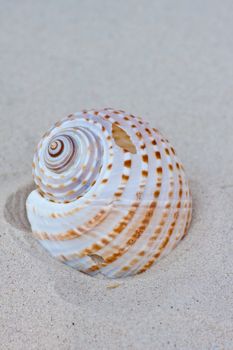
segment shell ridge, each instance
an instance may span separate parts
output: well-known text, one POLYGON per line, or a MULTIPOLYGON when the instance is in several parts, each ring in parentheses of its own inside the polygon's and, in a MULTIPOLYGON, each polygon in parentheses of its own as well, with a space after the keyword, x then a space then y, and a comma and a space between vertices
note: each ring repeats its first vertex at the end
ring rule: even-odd
MULTIPOLYGON (((161 177, 158 173, 153 181, 152 186, 156 186, 153 191, 153 200, 150 201, 150 205, 153 205, 150 213, 149 211, 149 219, 148 216, 148 212, 145 213, 141 219, 141 223, 139 227, 143 228, 141 235, 138 235, 138 239, 135 245, 129 246, 129 254, 132 250, 134 258, 133 259, 127 256, 122 256, 121 260, 121 264, 119 264, 121 267, 121 272, 115 269, 114 272, 116 276, 120 275, 121 276, 125 276, 132 273, 132 269, 131 266, 136 264, 140 256, 144 251, 142 247, 138 253, 137 251, 141 244, 141 241, 147 239, 148 233, 150 236, 150 227, 154 224, 151 222, 155 220, 160 214, 160 210, 158 213, 158 209, 157 203, 161 194, 161 186, 159 186, 163 181, 164 173, 163 171, 161 177), (145 235, 146 228, 148 231, 147 235, 145 235), (145 220, 147 225, 145 227, 145 220)), ((153 139, 152 132, 148 129, 144 132, 146 132, 150 142, 153 142, 154 138, 153 139)), ((157 145, 153 145, 153 157, 155 156, 155 152, 159 150, 158 145, 158 138, 156 144, 157 145)), ((156 165, 155 169, 152 170, 156 172, 156 168, 162 166, 161 159, 158 159, 156 165)), ((134 233, 137 235, 137 228, 134 233)))
MULTIPOLYGON (((156 238, 155 243, 152 247, 151 252, 147 258, 145 259, 144 264, 139 270, 139 273, 143 272, 149 268, 154 262, 163 256, 166 252, 165 248, 166 248, 175 227, 178 226, 179 212, 179 204, 181 200, 180 196, 175 203, 174 201, 172 207, 172 211, 169 213, 172 214, 172 219, 173 220, 168 220, 166 227, 159 236, 156 238)), ((179 168, 178 170, 177 168, 178 180, 178 184, 177 189, 175 194, 180 191, 181 187, 180 180, 181 177, 179 168)), ((171 219, 171 215, 170 218, 171 219)))
MULTIPOLYGON (((111 255, 106 257, 107 252, 106 254, 103 250, 99 252, 101 252, 102 256, 104 256, 106 263, 105 265, 108 265, 108 260, 111 264, 119 255, 123 254, 123 252, 121 248, 115 248, 115 253, 111 253, 111 255)), ((110 252, 112 248, 112 246, 116 244, 116 241, 114 240, 109 244, 106 249, 108 249, 110 252)), ((145 189, 146 182, 142 177, 141 184, 141 188, 145 189)), ((123 230, 127 228, 125 226, 124 224, 121 231, 120 229, 120 237, 123 233, 123 230)), ((140 150, 140 155, 141 157, 143 153, 140 150)), ((126 238, 128 242, 129 239, 130 238, 126 238)), ((137 205, 137 210, 139 206, 140 205, 137 205)), ((119 238, 119 235, 117 235, 117 238, 119 238)), ((123 244, 122 242, 121 244, 123 244)), ((140 204, 140 201, 139 202, 140 204)), ((124 221, 124 218, 123 219, 124 221)), ((127 251, 127 248, 126 249, 127 251)))

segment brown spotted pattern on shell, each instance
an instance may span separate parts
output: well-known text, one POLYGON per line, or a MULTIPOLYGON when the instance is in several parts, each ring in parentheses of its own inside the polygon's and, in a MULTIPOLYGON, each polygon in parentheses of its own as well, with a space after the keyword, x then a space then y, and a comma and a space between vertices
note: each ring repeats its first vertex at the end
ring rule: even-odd
POLYGON ((34 235, 47 250, 57 259, 81 271, 93 275, 99 272, 111 278, 123 277, 146 271, 152 264, 172 250, 187 232, 191 219, 192 202, 187 180, 182 165, 169 141, 163 137, 157 129, 152 128, 144 121, 122 111, 107 108, 102 110, 92 110, 76 113, 57 123, 41 138, 35 153, 33 163, 33 175, 37 188, 27 198, 27 213, 34 235))

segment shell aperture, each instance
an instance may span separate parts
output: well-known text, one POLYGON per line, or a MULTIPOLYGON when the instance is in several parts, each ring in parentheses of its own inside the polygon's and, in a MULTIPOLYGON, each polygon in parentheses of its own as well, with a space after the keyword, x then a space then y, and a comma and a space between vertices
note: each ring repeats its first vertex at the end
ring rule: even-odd
POLYGON ((27 200, 27 213, 34 235, 47 250, 57 259, 81 271, 93 275, 99 272, 110 278, 129 276, 146 270, 161 257, 169 253, 186 234, 191 221, 192 199, 183 167, 174 149, 158 130, 150 127, 146 122, 122 111, 107 108, 102 110, 93 110, 76 113, 57 123, 41 138, 35 153, 33 163, 33 175, 37 189, 30 194, 27 200))

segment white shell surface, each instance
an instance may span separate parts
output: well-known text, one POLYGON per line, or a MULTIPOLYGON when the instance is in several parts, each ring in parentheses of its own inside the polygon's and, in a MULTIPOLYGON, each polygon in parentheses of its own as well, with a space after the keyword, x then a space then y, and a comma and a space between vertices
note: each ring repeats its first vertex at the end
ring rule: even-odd
POLYGON ((92 275, 100 272, 110 278, 117 278, 143 272, 164 255, 168 254, 186 234, 191 220, 192 200, 184 169, 173 148, 157 129, 152 128, 144 121, 122 111, 107 108, 102 110, 92 110, 76 113, 57 123, 44 135, 38 145, 33 162, 33 175, 37 188, 29 196, 26 204, 28 217, 34 235, 40 242, 54 257, 79 270, 92 275), (133 147, 128 149, 120 145, 124 140, 117 141, 113 131, 114 127, 125 133, 125 139, 129 137, 133 147))

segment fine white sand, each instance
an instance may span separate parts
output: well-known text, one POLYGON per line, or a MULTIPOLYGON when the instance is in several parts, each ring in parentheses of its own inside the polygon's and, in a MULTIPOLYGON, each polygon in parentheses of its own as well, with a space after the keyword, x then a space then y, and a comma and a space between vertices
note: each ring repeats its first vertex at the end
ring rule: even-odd
POLYGON ((94 1, 89 0, 9 1, 0 0, 0 188, 1 192, 0 205, 0 349, 65 349, 149 349, 216 350, 233 348, 233 153, 232 149, 233 137, 233 2, 229 0, 143 0, 94 1), (32 188, 31 163, 34 149, 40 137, 52 123, 75 111, 94 107, 110 107, 119 108, 144 117, 163 132, 174 145, 185 167, 190 180, 194 203, 193 221, 189 234, 174 251, 144 274, 116 282, 100 278, 92 278, 69 268, 52 259, 31 236, 25 214, 25 198, 32 188))

